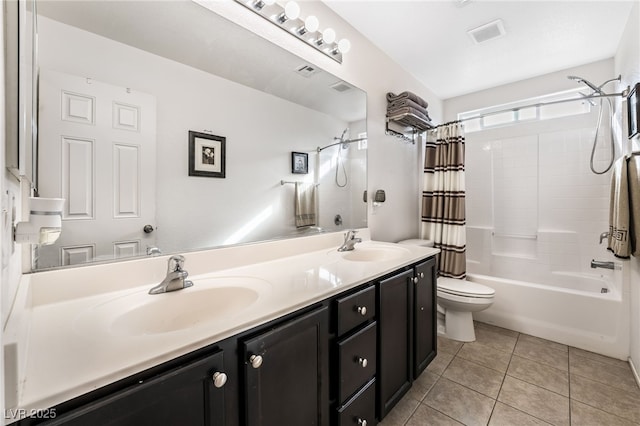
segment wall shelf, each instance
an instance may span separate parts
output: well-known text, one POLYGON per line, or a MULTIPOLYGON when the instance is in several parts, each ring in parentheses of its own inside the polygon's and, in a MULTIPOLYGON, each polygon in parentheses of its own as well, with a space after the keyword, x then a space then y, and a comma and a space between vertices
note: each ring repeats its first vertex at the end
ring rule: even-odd
POLYGON ((415 130, 421 131, 425 131, 435 127, 431 122, 427 121, 420 117, 412 113, 405 113, 400 115, 388 116, 387 119, 406 126, 411 127, 415 130))

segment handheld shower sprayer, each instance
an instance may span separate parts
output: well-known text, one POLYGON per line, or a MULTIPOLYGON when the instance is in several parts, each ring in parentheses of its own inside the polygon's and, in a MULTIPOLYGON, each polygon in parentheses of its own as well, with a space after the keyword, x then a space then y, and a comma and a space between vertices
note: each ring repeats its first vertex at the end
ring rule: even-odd
POLYGON ((342 143, 346 142, 345 141, 345 136, 349 129, 347 128, 345 128, 345 129, 340 137, 334 137, 334 140, 339 141, 342 143))
POLYGON ((589 95, 586 95, 580 92, 579 94, 593 106, 596 104, 589 98, 594 97, 600 97, 598 119, 595 131, 590 161, 590 167, 592 172, 599 175, 603 174, 611 169, 615 157, 615 153, 613 113, 613 106, 611 101, 608 96, 602 89, 606 84, 615 81, 621 82, 621 74, 616 77, 608 80, 598 86, 581 77, 575 76, 567 76, 568 79, 575 81, 580 84, 584 84, 594 92, 589 95), (603 115, 603 98, 606 98, 608 105, 610 133, 609 137, 610 159, 608 166, 602 171, 596 171, 594 165, 594 158, 603 115))

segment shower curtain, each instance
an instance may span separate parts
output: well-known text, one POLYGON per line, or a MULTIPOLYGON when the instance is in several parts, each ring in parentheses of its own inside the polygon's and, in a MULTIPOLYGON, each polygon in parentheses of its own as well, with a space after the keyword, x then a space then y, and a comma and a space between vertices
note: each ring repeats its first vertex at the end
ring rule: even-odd
POLYGON ((424 179, 423 184, 421 226, 421 238, 433 240, 435 247, 441 250, 438 262, 438 270, 440 276, 463 279, 466 275, 465 187, 464 165, 465 147, 465 141, 462 124, 457 122, 440 126, 428 134, 425 150, 424 179))

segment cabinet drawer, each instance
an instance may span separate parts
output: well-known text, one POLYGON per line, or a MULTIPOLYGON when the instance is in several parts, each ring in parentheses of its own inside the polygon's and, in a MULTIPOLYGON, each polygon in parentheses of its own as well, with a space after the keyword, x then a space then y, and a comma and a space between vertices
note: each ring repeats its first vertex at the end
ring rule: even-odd
POLYGON ((338 327, 338 335, 341 335, 359 325, 375 317, 376 313, 375 292, 375 285, 343 298, 337 299, 338 327))
POLYGON ((338 411, 338 426, 373 426, 376 424, 375 413, 375 379, 372 379, 364 388, 342 407, 338 411))
POLYGON ((352 336, 338 343, 339 373, 339 386, 338 395, 340 403, 345 400, 374 376, 376 371, 376 323, 374 322, 352 336))

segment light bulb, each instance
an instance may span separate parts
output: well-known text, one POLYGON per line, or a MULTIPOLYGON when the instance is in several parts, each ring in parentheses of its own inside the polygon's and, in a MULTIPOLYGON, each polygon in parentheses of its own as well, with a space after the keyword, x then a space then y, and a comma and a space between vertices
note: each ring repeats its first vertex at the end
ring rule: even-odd
POLYGON ((304 22, 304 26, 308 32, 314 32, 318 30, 319 26, 319 22, 318 18, 312 15, 311 15, 306 18, 304 22))
POLYGON ((349 40, 347 39, 341 39, 338 43, 338 50, 342 53, 346 53, 350 50, 351 46, 351 44, 349 40))
POLYGON ((289 1, 285 6, 284 12, 287 18, 290 19, 297 19, 300 13, 300 6, 294 1, 289 1))
POLYGON ((336 35, 335 31, 331 28, 328 28, 323 31, 322 36, 324 43, 330 44, 334 42, 336 37, 336 35))
POLYGON ((295 19, 299 16, 300 8, 298 4, 294 1, 291 1, 286 4, 283 12, 278 15, 277 20, 281 25, 289 19, 295 19))

